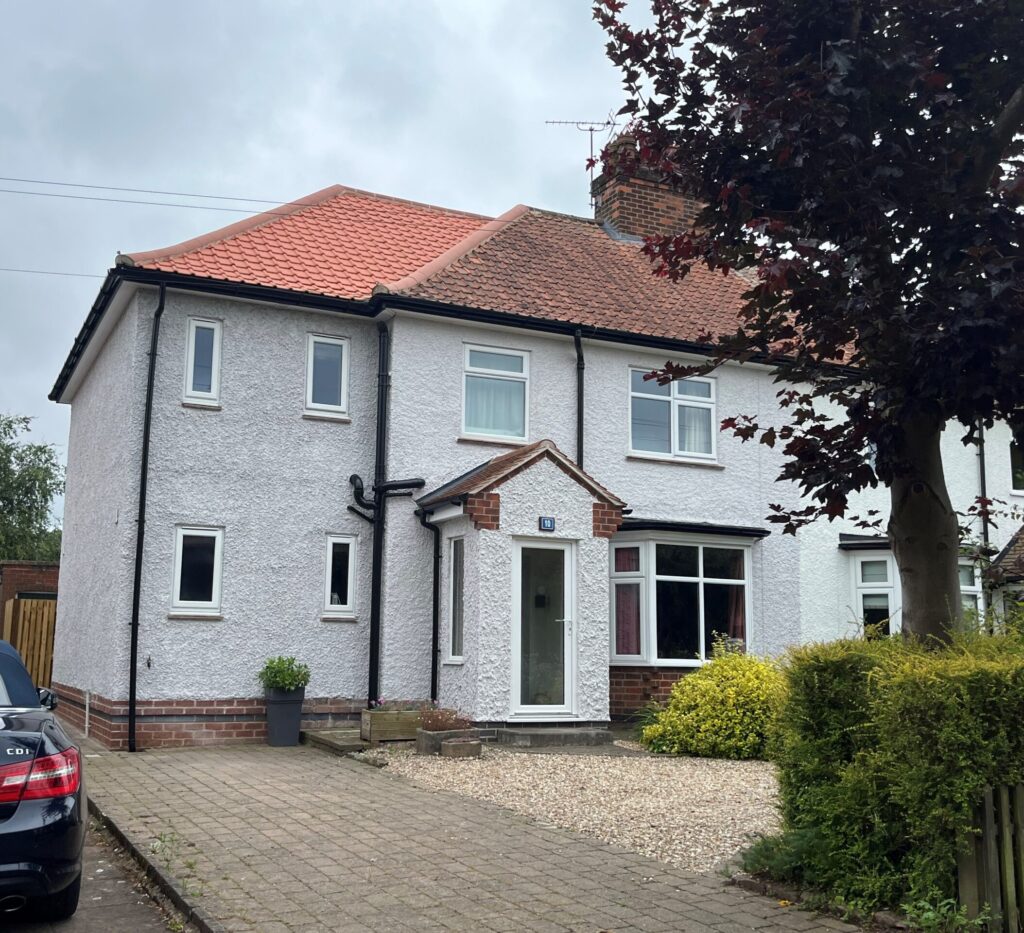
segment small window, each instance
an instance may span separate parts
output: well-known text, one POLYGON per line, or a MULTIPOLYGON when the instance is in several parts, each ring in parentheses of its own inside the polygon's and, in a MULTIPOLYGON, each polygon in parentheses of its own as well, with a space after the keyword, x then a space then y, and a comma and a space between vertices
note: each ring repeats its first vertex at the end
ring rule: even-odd
POLYGON ((612 546, 612 593, 613 633, 612 656, 620 658, 639 658, 643 655, 642 607, 644 580, 641 574, 641 544, 612 546))
POLYGON ((1020 492, 1024 493, 1024 449, 1017 442, 1011 442, 1010 449, 1011 473, 1011 487, 1014 492, 1020 492))
POLYGON ((205 527, 191 527, 179 526, 176 530, 173 601, 172 608, 214 613, 219 612, 221 599, 221 573, 223 530, 205 527))
POLYGON ((346 338, 313 335, 309 335, 307 349, 306 406, 307 410, 347 414, 347 395, 349 346, 346 338))
POLYGON ((219 402, 220 381, 221 322, 207 319, 190 318, 188 322, 188 331, 184 399, 188 401, 212 404, 219 402))
POLYGON ((500 437, 512 440, 526 440, 528 433, 528 398, 529 364, 528 354, 524 352, 482 347, 467 346, 465 350, 463 434, 500 437))
POLYGON ((984 601, 979 570, 971 561, 961 561, 958 568, 962 605, 964 610, 979 614, 984 611, 984 601))
POLYGON ((451 541, 450 552, 450 619, 449 660, 459 660, 463 659, 464 640, 464 538, 456 538, 451 541))
POLYGON ((630 447, 633 452, 659 454, 670 457, 712 459, 716 457, 715 402, 715 383, 713 379, 689 378, 662 385, 653 380, 644 380, 645 370, 630 370, 630 447))
POLYGON ((855 610, 857 617, 871 636, 888 636, 899 628, 896 622, 900 608, 894 559, 887 553, 857 556, 854 561, 854 582, 855 610))
POLYGON ((328 535, 327 543, 326 573, 324 615, 345 618, 354 618, 355 548, 355 538, 351 536, 335 535, 328 535))

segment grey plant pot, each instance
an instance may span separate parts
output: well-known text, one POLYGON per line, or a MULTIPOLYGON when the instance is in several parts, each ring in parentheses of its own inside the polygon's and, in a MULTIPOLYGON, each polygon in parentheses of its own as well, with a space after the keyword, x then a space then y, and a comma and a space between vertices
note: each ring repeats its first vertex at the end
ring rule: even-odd
POLYGON ((305 691, 305 687, 294 690, 284 690, 268 687, 265 692, 266 700, 267 740, 268 745, 278 747, 294 746, 298 744, 301 724, 301 717, 305 691))

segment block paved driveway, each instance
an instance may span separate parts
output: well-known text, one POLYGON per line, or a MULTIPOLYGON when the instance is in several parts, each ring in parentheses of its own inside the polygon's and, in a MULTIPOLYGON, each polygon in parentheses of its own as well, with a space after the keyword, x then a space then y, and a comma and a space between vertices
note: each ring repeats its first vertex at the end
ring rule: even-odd
POLYGON ((720 878, 687 873, 651 859, 460 796, 418 788, 403 778, 305 746, 285 750, 254 745, 117 754, 88 748, 86 766, 91 795, 113 821, 182 885, 216 928, 232 931, 357 931, 444 930, 501 931, 693 931, 785 933, 857 928, 724 885, 720 878))

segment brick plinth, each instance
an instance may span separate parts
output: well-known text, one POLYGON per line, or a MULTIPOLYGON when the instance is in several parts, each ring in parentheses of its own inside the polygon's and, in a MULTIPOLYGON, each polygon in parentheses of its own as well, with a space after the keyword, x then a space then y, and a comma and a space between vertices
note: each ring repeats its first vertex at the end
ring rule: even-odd
POLYGON ((610 713, 613 719, 627 718, 642 708, 652 699, 661 702, 665 702, 673 685, 683 676, 689 673, 692 669, 612 666, 610 670, 610 713))
MULTIPOLYGON (((230 744, 263 740, 266 731, 265 706, 262 698, 221 698, 205 700, 177 699, 137 701, 136 747, 148 748, 230 744)), ((124 750, 128 743, 128 704, 126 700, 114 700, 93 693, 88 700, 88 734, 112 750, 124 750)), ((306 697, 303 707, 303 728, 314 728, 355 721, 366 704, 362 699, 306 697)), ((59 699, 58 716, 79 730, 86 730, 86 696, 81 690, 57 682, 54 686, 59 699)))

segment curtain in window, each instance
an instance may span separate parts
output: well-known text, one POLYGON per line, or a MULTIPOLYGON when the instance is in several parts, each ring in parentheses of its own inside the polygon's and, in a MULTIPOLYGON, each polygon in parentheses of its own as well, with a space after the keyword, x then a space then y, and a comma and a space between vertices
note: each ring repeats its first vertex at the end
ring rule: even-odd
POLYGON ((525 383, 517 380, 496 379, 474 375, 466 375, 466 431, 516 437, 525 437, 525 383))
POLYGON ((710 454, 712 450, 712 421, 710 409, 680 405, 678 409, 678 437, 679 449, 684 452, 710 454))
POLYGON ((615 652, 619 655, 640 655, 640 583, 629 583, 616 585, 615 590, 616 635, 615 652))

